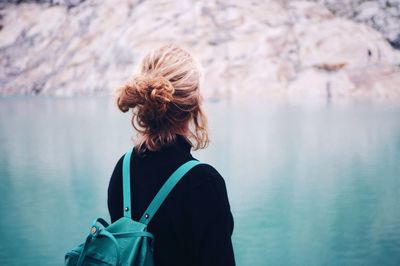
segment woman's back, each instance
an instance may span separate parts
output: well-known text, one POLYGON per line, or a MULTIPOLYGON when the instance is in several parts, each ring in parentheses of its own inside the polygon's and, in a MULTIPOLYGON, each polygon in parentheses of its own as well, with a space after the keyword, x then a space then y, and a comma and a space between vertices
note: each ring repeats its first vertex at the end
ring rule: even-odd
MULTIPOLYGON (((171 265, 210 265, 220 265, 227 266, 235 264, 231 240, 233 228, 233 220, 228 199, 224 180, 214 168, 201 163, 188 172, 172 191, 149 224, 148 231, 154 234, 155 238, 154 258, 156 266, 171 265)), ((131 194, 132 218, 138 221, 158 191, 172 173, 185 162, 194 159, 190 153, 191 145, 183 136, 177 135, 175 142, 156 151, 147 151, 140 153, 134 151, 131 161, 131 194)), ((116 165, 110 181, 108 192, 108 205, 112 222, 123 216, 122 189, 122 157, 116 165)))

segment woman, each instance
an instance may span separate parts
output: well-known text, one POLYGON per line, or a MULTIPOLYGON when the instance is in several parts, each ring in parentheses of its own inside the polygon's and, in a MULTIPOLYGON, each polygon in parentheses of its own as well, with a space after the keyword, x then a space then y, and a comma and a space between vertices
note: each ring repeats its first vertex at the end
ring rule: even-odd
MULTIPOLYGON (((143 58, 138 74, 117 91, 117 105, 122 112, 132 111, 132 125, 137 130, 138 135, 131 161, 132 218, 138 221, 149 204, 164 183, 175 170, 184 163, 194 159, 191 154, 191 148, 198 149, 206 147, 208 140, 206 118, 202 110, 199 88, 200 71, 191 55, 181 48, 173 45, 167 45, 153 51, 143 58)), ((149 224, 147 230, 155 235, 154 258, 156 266, 172 265, 176 266, 207 265, 229 266, 235 264, 231 240, 233 229, 233 218, 231 213, 224 180, 218 172, 211 165, 201 164, 191 169, 174 188, 149 224)), ((122 157, 116 165, 108 189, 108 206, 112 222, 122 217, 122 157)))

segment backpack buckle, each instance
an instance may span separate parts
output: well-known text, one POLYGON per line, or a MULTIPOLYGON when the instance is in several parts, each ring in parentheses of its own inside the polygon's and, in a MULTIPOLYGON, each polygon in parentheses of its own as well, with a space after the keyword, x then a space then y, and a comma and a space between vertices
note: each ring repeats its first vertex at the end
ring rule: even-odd
POLYGON ((98 226, 94 225, 91 227, 91 228, 90 232, 92 236, 93 237, 97 237, 100 231, 100 228, 98 226))

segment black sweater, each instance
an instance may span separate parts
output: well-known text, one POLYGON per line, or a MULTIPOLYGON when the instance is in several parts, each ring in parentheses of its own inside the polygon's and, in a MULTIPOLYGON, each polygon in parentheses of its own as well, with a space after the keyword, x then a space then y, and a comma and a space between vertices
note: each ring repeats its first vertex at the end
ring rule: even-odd
MULTIPOLYGON (((230 266, 235 264, 231 238, 233 230, 233 221, 224 180, 220 174, 210 165, 200 164, 191 169, 173 189, 149 224, 147 230, 155 235, 154 257, 156 266, 189 266, 193 265, 216 266, 230 266)), ((179 166, 188 161, 194 159, 190 152, 191 146, 182 136, 178 136, 176 142, 172 145, 155 152, 147 151, 140 155, 133 152, 131 162, 131 194, 132 218, 138 221, 156 194, 167 179, 179 166)), ((108 206, 112 222, 123 216, 122 173, 122 156, 116 165, 109 184, 108 193, 108 206)))

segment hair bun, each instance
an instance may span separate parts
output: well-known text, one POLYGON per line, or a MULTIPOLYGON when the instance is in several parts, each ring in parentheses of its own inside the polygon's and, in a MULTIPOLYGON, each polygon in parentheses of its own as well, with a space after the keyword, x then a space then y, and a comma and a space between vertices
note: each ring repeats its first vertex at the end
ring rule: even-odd
POLYGON ((153 107, 160 107, 156 109, 166 109, 168 104, 173 100, 173 95, 175 90, 172 84, 166 78, 158 76, 154 77, 140 76, 135 78, 121 87, 117 92, 117 104, 121 111, 126 112, 131 108, 134 108, 138 106, 143 106, 150 105, 153 107))
POLYGON ((167 111, 169 104, 173 101, 175 89, 169 80, 161 76, 137 76, 130 82, 121 87, 117 99, 117 105, 121 111, 126 112, 131 108, 135 108, 135 111, 139 119, 138 120, 141 127, 148 127, 157 128, 161 125, 167 111))
POLYGON ((158 76, 154 77, 147 77, 142 80, 138 85, 138 89, 142 95, 144 99, 155 104, 163 105, 164 107, 173 100, 174 87, 166 78, 158 76))

